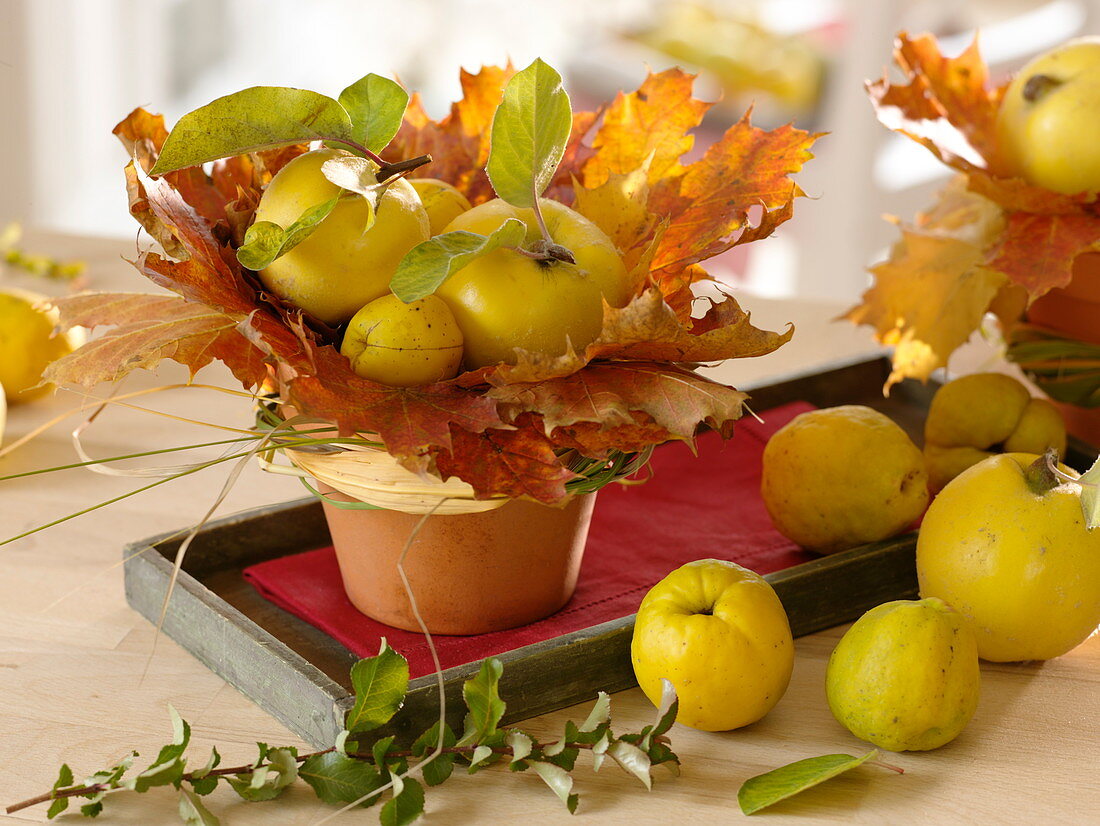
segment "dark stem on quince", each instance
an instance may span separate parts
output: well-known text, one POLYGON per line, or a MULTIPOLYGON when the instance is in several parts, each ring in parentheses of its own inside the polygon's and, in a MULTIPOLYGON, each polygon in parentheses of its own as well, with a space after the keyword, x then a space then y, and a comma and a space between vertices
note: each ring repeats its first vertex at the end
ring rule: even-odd
POLYGON ((413 158, 391 163, 387 162, 377 154, 361 144, 351 139, 326 139, 331 143, 341 144, 350 148, 357 153, 376 163, 379 167, 379 171, 376 177, 379 183, 397 175, 411 171, 432 161, 431 156, 426 154, 413 158))
POLYGON ((1030 77, 1023 88, 1022 95, 1027 102, 1034 103, 1058 86, 1062 85, 1062 81, 1047 75, 1038 74, 1030 77))

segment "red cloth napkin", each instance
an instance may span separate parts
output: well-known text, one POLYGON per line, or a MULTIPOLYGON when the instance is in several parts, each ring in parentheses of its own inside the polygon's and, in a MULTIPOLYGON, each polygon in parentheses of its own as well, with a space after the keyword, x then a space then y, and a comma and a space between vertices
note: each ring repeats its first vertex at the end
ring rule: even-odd
MULTIPOLYGON (((609 485, 599 492, 576 593, 564 608, 547 619, 515 629, 473 636, 438 636, 434 638, 443 669, 475 661, 634 613, 648 589, 676 567, 695 559, 711 557, 733 561, 760 573, 770 573, 814 558, 775 530, 759 495, 762 449, 771 434, 812 405, 796 402, 765 412, 763 424, 747 417, 738 423, 735 435, 729 442, 710 432, 697 439, 697 457, 684 443, 671 443, 658 448, 651 459, 652 479, 638 486, 609 485)), ((376 655, 382 637, 408 659, 412 677, 434 672, 426 641, 422 634, 398 630, 373 620, 358 612, 346 597, 331 546, 264 562, 244 569, 244 575, 265 598, 329 634, 359 656, 376 655)))

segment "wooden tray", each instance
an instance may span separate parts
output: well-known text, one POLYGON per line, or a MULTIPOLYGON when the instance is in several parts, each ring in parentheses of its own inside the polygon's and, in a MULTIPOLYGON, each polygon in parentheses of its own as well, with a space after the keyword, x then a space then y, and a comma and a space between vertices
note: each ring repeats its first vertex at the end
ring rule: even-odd
MULTIPOLYGON (((326 634, 266 601, 243 579, 242 570, 252 564, 329 544, 329 535, 318 501, 308 498, 254 510, 212 522, 197 534, 188 551, 161 630, 316 748, 331 746, 352 703, 348 673, 357 656, 326 634)), ((633 615, 502 654, 506 676, 500 692, 508 707, 505 722, 520 720, 592 698, 599 689, 611 692, 635 686, 629 654, 633 615)), ((794 635, 799 636, 847 622, 883 601, 916 596, 915 533, 863 546, 767 575, 787 610, 794 635)), ((909 382, 896 386, 888 399, 880 391, 891 366, 885 358, 846 364, 749 390, 753 409, 763 410, 800 399, 821 407, 850 403, 869 405, 891 416, 920 444, 925 412, 935 388, 909 382)), ((125 580, 128 603, 151 621, 157 622, 181 537, 175 532, 138 541, 125 548, 125 580)), ((439 711, 434 675, 412 680, 401 722, 391 733, 403 734, 427 729, 439 711)), ((450 724, 461 727, 461 683, 479 668, 475 662, 444 671, 450 724)), ((1070 463, 1081 467, 1093 452, 1077 442, 1070 449, 1070 463)))

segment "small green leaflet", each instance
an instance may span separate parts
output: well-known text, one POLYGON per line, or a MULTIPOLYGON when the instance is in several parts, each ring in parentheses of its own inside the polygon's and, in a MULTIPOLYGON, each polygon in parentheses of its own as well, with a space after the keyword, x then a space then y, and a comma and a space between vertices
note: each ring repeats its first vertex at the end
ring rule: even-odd
POLYGON ((457 745, 465 745, 482 742, 488 737, 496 733, 498 724, 505 711, 506 706, 499 696, 498 687, 503 671, 503 666, 499 659, 491 658, 483 662, 477 675, 466 681, 463 686, 463 696, 469 710, 465 718, 464 734, 457 745))
POLYGON ((1081 487, 1080 499, 1085 521, 1086 528, 1090 530, 1100 527, 1100 457, 1087 471, 1078 478, 1077 482, 1081 487))
POLYGON ((258 86, 222 97, 183 116, 170 133, 151 172, 157 175, 219 159, 276 146, 320 140, 340 142, 352 138, 353 126, 347 111, 336 100, 315 92, 291 88, 258 86))
POLYGON ((738 801, 744 814, 749 815, 845 772, 874 758, 878 753, 877 748, 859 757, 842 754, 833 754, 801 760, 749 779, 741 787, 738 793, 738 801))
MULTIPOLYGON (((311 786, 322 801, 332 804, 347 804, 358 800, 383 785, 379 773, 367 761, 348 757, 337 752, 327 752, 308 757, 299 768, 299 777, 311 786)), ((362 803, 363 807, 370 806, 379 799, 375 796, 362 803)))
POLYGON ((401 791, 397 791, 398 784, 396 775, 391 775, 394 781, 394 789, 397 794, 383 806, 379 816, 382 826, 406 826, 414 822, 423 814, 425 795, 423 787, 414 779, 409 777, 402 778, 401 791))
POLYGON ((342 197, 338 195, 329 201, 310 207, 289 227, 285 230, 275 223, 267 221, 258 221, 247 228, 243 245, 237 251, 237 259, 242 266, 254 271, 262 270, 308 237, 331 212, 342 197))
POLYGON ((186 789, 180 789, 179 812, 182 822, 188 826, 220 826, 220 820, 205 807, 200 798, 186 789))
POLYGON ((577 794, 572 794, 573 778, 565 769, 550 763, 538 761, 531 761, 531 767, 558 796, 566 806, 570 814, 575 813, 579 799, 577 794))
POLYGON ((532 64, 512 77, 505 88, 502 101, 494 114, 486 172, 497 195, 507 202, 519 207, 531 207, 548 186, 563 156, 572 129, 572 116, 569 98, 563 87, 560 75, 540 59, 536 59, 532 64))
MULTIPOLYGON (((53 786, 51 791, 57 791, 72 786, 74 778, 70 767, 66 764, 61 765, 58 778, 53 786)), ((52 819, 65 810, 68 806, 68 798, 57 798, 52 801, 47 813, 47 818, 52 819)))
POLYGON ((432 294, 448 278, 472 261, 501 247, 517 247, 523 243, 526 233, 526 226, 517 219, 509 218, 489 236, 463 231, 448 232, 434 237, 415 246, 404 256, 390 282, 391 291, 405 303, 411 303, 432 294))
POLYGON ((376 729, 390 720, 403 703, 409 679, 409 670, 407 661, 383 640, 379 654, 375 657, 358 661, 351 669, 351 679, 356 700, 346 719, 345 726, 352 733, 376 729))
POLYGON ((399 84, 387 78, 373 74, 369 74, 342 90, 338 99, 351 118, 353 138, 370 150, 377 153, 386 147, 399 130, 410 96, 399 84))
MULTIPOLYGON (((455 754, 441 752, 431 762, 418 764, 420 768, 423 779, 428 786, 437 786, 449 778, 453 771, 455 754)), ((433 752, 440 741, 439 734, 440 725, 438 721, 414 742, 411 749, 415 757, 422 759, 433 752)), ((455 745, 457 738, 449 725, 444 725, 442 742, 443 748, 449 748, 455 745)))

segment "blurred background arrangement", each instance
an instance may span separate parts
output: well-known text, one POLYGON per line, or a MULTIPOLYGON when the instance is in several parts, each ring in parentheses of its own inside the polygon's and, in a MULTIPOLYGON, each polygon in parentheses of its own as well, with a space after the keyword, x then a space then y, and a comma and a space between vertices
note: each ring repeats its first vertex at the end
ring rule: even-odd
POLYGON ((754 122, 767 127, 791 121, 803 128, 829 132, 800 181, 810 197, 797 204, 796 217, 764 244, 742 247, 718 261, 714 274, 750 294, 854 301, 870 281, 865 267, 882 257, 897 231, 882 215, 910 216, 926 205, 950 172, 916 144, 878 125, 863 89, 864 80, 881 76, 889 63, 894 31, 934 32, 948 55, 961 51, 980 29, 982 50, 999 79, 1034 55, 1072 36, 1100 31, 1100 0, 590 0, 532 4, 503 0, 405 0, 401 4, 345 0, 0 0, 0 158, 0 227, 17 220, 30 229, 121 238, 135 236, 136 225, 128 215, 122 175, 124 155, 110 129, 136 105, 165 113, 168 122, 215 97, 252 85, 287 85, 334 93, 367 72, 392 75, 422 94, 428 113, 438 117, 459 94, 457 68, 511 60, 520 67, 539 55, 563 71, 569 92, 581 107, 636 87, 647 71, 678 65, 699 73, 697 96, 722 100, 699 131, 696 147, 703 148, 752 104, 754 122))

